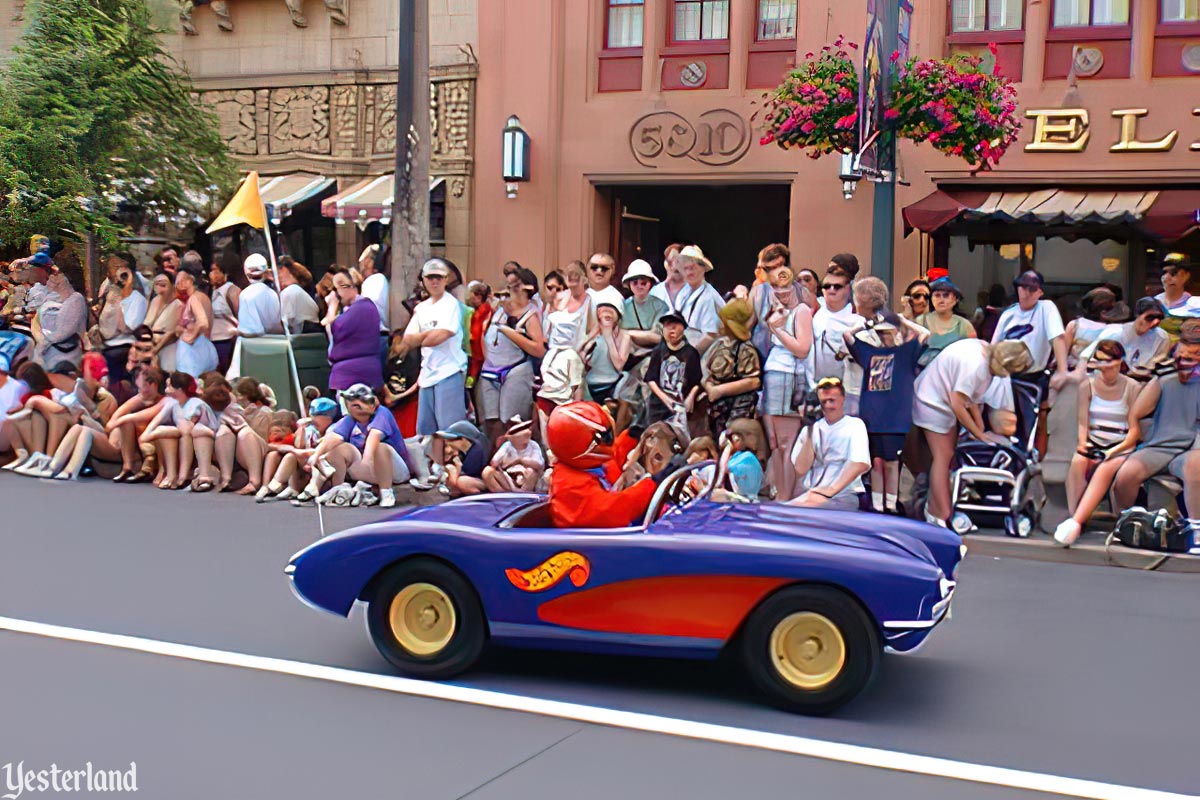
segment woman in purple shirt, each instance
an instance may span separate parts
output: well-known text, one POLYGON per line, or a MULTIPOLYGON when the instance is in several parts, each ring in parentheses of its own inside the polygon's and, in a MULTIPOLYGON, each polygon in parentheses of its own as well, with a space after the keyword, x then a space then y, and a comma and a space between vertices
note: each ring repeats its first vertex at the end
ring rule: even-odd
POLYGON ((322 323, 328 331, 330 340, 329 359, 331 367, 328 387, 334 392, 361 383, 371 387, 379 387, 383 384, 382 365, 379 353, 380 316, 376 306, 371 300, 360 295, 349 274, 343 272, 333 275, 333 292, 327 297, 327 311, 322 323))

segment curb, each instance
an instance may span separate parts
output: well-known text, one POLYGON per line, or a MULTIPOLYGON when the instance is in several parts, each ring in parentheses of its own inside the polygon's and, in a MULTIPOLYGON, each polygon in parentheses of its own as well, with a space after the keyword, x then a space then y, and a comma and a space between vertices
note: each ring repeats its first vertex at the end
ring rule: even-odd
POLYGON ((1200 556, 1184 554, 1164 553, 1128 548, 1116 543, 1106 550, 1101 539, 1085 534, 1084 542, 1067 549, 1058 546, 1052 539, 1040 537, 1024 539, 987 533, 964 536, 970 555, 1094 566, 1111 566, 1148 571, 1200 574, 1200 556))

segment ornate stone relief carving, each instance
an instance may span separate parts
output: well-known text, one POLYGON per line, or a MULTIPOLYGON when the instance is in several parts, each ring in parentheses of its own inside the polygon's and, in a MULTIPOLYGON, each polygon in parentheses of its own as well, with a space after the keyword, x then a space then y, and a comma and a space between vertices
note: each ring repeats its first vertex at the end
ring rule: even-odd
POLYGON ((330 135, 330 122, 329 87, 325 86, 279 88, 269 90, 269 150, 272 154, 295 153, 329 154, 331 150, 330 135))
POLYGON ((202 101, 213 111, 217 118, 221 137, 230 151, 236 155, 255 155, 259 153, 257 137, 257 115, 255 91, 251 89, 220 90, 201 93, 202 101))
MULTIPOLYGON (((193 22, 194 5, 210 5, 217 17, 217 24, 219 29, 226 32, 232 32, 234 28, 232 18, 226 0, 178 0, 180 8, 179 15, 181 28, 186 35, 200 35, 193 22)), ((347 0, 322 0, 331 22, 336 25, 345 26, 348 19, 347 0)), ((304 28, 308 26, 308 21, 303 12, 303 0, 283 0, 292 22, 297 27, 304 28)))
POLYGON ((465 189, 465 180, 461 177, 456 177, 451 181, 450 188, 452 196, 456 198, 459 198, 463 196, 465 189))
MULTIPOLYGON (((396 141, 395 84, 377 83, 243 89, 209 90, 199 95, 217 116, 221 135, 232 153, 244 157, 287 155, 330 156, 344 160, 393 155, 396 141)), ((432 153, 437 174, 466 175, 471 174, 474 79, 458 77, 432 81, 430 98, 432 153)), ((459 197, 465 186, 452 182, 448 189, 459 197)))

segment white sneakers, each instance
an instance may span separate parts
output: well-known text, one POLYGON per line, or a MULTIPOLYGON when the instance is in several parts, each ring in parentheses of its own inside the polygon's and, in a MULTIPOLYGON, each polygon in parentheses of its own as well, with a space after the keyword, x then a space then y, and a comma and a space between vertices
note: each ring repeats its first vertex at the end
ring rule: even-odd
POLYGON ((388 488, 380 490, 379 505, 382 508, 390 508, 395 507, 397 501, 396 500, 394 489, 388 488))
POLYGON ((1072 518, 1068 518, 1057 526, 1053 535, 1055 542, 1061 546, 1067 548, 1074 544, 1079 538, 1082 533, 1082 526, 1072 518))

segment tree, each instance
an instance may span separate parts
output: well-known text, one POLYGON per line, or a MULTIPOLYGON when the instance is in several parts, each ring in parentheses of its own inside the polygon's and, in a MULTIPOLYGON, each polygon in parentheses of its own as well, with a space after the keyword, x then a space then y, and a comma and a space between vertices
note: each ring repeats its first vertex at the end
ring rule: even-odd
POLYGON ((5 73, 0 79, 0 245, 11 249, 37 232, 76 240, 93 233, 102 246, 113 246, 126 228, 116 217, 117 208, 137 208, 153 217, 207 211, 208 198, 230 190, 237 173, 218 133, 215 117, 198 103, 188 75, 162 47, 144 0, 41 0, 26 8, 30 21, 5 73))

